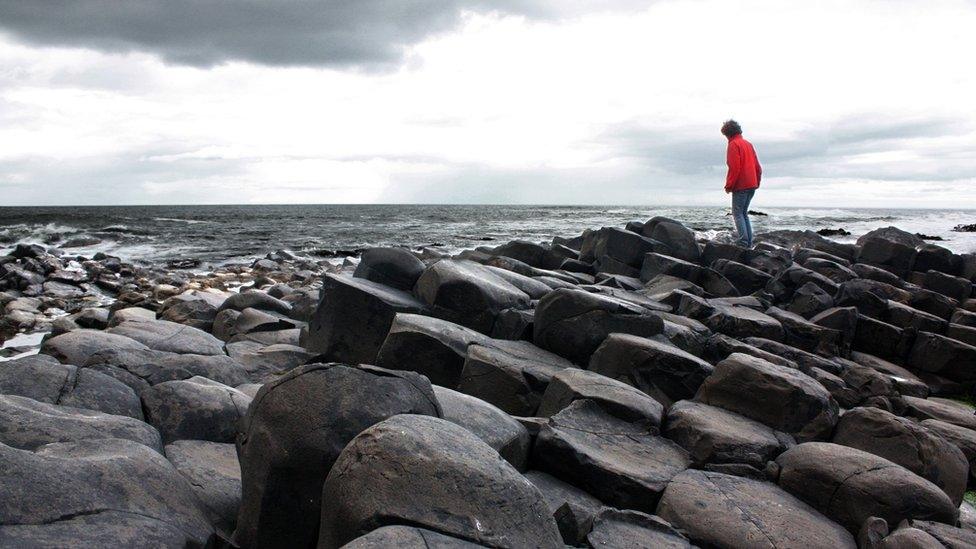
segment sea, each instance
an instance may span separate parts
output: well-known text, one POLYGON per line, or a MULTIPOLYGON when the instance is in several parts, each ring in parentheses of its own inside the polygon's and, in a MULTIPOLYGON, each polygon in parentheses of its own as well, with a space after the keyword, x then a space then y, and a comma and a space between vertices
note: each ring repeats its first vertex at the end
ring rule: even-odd
MULTIPOLYGON (((279 249, 313 257, 340 258, 372 246, 400 246, 414 249, 433 248, 450 254, 471 247, 496 245, 514 239, 549 241, 555 236, 574 236, 589 228, 624 225, 631 220, 644 220, 660 215, 678 219, 706 238, 726 238, 732 231, 732 222, 728 208, 716 207, 444 205, 199 205, 191 206, 17 207, 0 207, 0 254, 6 253, 18 241, 60 247, 69 254, 90 256, 100 251, 139 264, 182 264, 205 268, 252 260, 279 249)), ((755 233, 780 229, 843 229, 852 234, 833 238, 848 242, 873 229, 888 226, 943 239, 934 242, 959 253, 976 251, 976 233, 953 232, 955 226, 976 223, 976 210, 817 208, 766 208, 752 217, 755 233)))

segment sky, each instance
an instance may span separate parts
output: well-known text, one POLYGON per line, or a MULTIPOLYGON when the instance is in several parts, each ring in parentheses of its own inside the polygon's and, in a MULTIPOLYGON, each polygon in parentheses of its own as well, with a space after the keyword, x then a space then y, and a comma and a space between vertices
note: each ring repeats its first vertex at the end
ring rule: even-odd
POLYGON ((738 119, 764 166, 764 180, 754 206, 976 208, 976 0, 820 0, 812 3, 771 0, 328 0, 0 0, 0 205, 286 203, 459 203, 684 205, 724 205, 725 139, 718 130, 727 118, 738 119))

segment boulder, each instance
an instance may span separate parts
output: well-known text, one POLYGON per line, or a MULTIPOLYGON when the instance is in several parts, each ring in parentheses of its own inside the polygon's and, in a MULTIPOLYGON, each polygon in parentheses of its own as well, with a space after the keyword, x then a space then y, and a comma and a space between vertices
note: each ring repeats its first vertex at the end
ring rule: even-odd
POLYGON ((186 478, 211 522, 225 539, 229 539, 235 528, 238 510, 241 500, 241 473, 234 445, 198 440, 179 440, 165 446, 165 455, 180 474, 186 478))
POLYGON ((494 449, 507 461, 517 469, 524 471, 528 456, 530 439, 528 431, 520 423, 498 408, 480 399, 443 387, 433 386, 434 393, 441 407, 443 418, 468 430, 494 449))
POLYGON ((406 248, 371 248, 364 251, 361 255, 353 276, 375 282, 393 288, 410 292, 425 269, 424 263, 406 248))
POLYGON ((841 331, 819 325, 809 321, 798 315, 775 307, 770 307, 765 313, 779 322, 784 332, 784 337, 782 341, 788 345, 802 349, 806 351, 827 356, 845 356, 849 355, 849 349, 844 346, 847 341, 841 331))
POLYGON ((831 295, 815 284, 810 281, 801 286, 794 292, 790 302, 786 308, 788 311, 809 319, 814 317, 830 309, 834 306, 834 301, 831 295))
POLYGON ((924 398, 905 396, 903 400, 906 406, 907 415, 923 420, 928 419, 935 419, 969 429, 976 430, 976 416, 971 408, 960 405, 949 403, 942 399, 924 398))
POLYGON ((910 519, 904 523, 899 530, 903 528, 920 530, 926 533, 936 540, 941 545, 947 548, 953 549, 971 547, 976 547, 976 532, 963 528, 959 528, 938 522, 910 519))
POLYGON ((665 549, 689 549, 693 547, 683 533, 661 518, 636 511, 606 508, 595 517, 593 524, 593 530, 586 536, 590 547, 612 547, 624 549, 641 549, 651 547, 665 549))
POLYGON ((641 226, 641 234, 651 239, 666 244, 673 256, 691 262, 699 262, 701 258, 701 251, 698 245, 693 231, 678 221, 660 216, 656 216, 641 226))
POLYGON ((40 353, 52 356, 61 362, 67 364, 80 365, 85 364, 89 357, 98 351, 115 350, 148 350, 147 346, 131 338, 102 331, 83 329, 69 332, 44 340, 40 349, 40 353))
POLYGON ((168 299, 159 313, 159 319, 190 326, 208 332, 213 330, 214 321, 217 315, 217 306, 203 299, 181 299, 177 297, 168 299))
POLYGON ((821 258, 811 258, 802 263, 804 267, 824 276, 837 284, 860 277, 859 275, 847 266, 832 260, 821 258))
POLYGON ((976 480, 976 431, 936 419, 926 419, 921 421, 921 425, 930 431, 939 435, 962 451, 969 464, 969 480, 976 480))
POLYGON ((959 512, 946 494, 935 485, 902 467, 883 458, 860 450, 836 444, 813 442, 799 445, 781 454, 776 461, 780 467, 779 485, 855 534, 868 517, 879 517, 891 524, 912 518, 954 523, 959 512))
POLYGON ((536 415, 540 417, 549 417, 558 413, 576 400, 588 399, 594 401, 612 415, 629 422, 639 422, 654 431, 659 427, 663 413, 663 406, 647 394, 628 384, 591 371, 567 368, 554 375, 542 398, 541 404, 536 415))
POLYGON ((520 416, 531 416, 536 413, 546 388, 555 374, 572 366, 568 362, 564 364, 554 361, 542 361, 529 358, 522 358, 498 348, 477 344, 470 344, 464 354, 464 361, 458 384, 459 391, 490 403, 509 414, 520 416))
POLYGON ((39 402, 29 398, 10 395, 0 395, 0 443, 16 448, 34 450, 46 444, 115 438, 134 441, 161 452, 162 446, 159 433, 149 425, 133 418, 88 410, 39 402))
POLYGON ((153 350, 185 354, 208 355, 224 355, 223 342, 210 334, 193 327, 163 320, 154 321, 127 321, 108 329, 108 333, 124 336, 140 342, 153 350))
POLYGON ((135 391, 123 383, 107 375, 88 369, 79 369, 71 365, 64 365, 48 355, 33 355, 6 362, 0 370, 0 394, 23 396, 42 402, 89 409, 110 414, 128 416, 139 420, 143 419, 141 403, 135 391))
MULTIPOLYGON (((789 361, 794 364, 801 371, 809 376, 811 369, 816 368, 837 375, 841 375, 845 369, 837 361, 822 357, 786 344, 760 338, 745 338, 745 343, 789 361)), ((758 357, 767 360, 763 355, 758 357)))
POLYGON ((703 547, 759 547, 773 549, 780 547, 805 547, 829 549, 853 549, 857 546, 851 534, 807 504, 771 483, 708 471, 688 470, 676 476, 667 487, 657 508, 657 514, 683 530, 692 542, 703 547))
POLYGON ((264 345, 256 342, 245 341, 227 345, 228 354, 237 362, 246 373, 249 379, 261 382, 266 382, 300 365, 307 363, 315 356, 301 347, 285 344, 264 345))
POLYGON ((428 306, 433 315, 462 325, 486 334, 491 333, 496 317, 502 310, 512 308, 528 308, 530 299, 527 294, 509 282, 478 263, 464 260, 440 260, 427 268, 417 281, 414 292, 423 303, 428 306))
POLYGON ((481 548, 485 546, 425 529, 409 526, 392 525, 380 527, 343 545, 341 549, 385 549, 389 548, 408 549, 472 549, 481 548))
POLYGON ((962 301, 972 296, 973 290, 973 283, 969 279, 950 275, 936 270, 929 270, 925 274, 922 286, 926 289, 937 292, 948 297, 958 301, 962 301))
POLYGON ((640 272, 640 280, 647 282, 658 276, 663 275, 672 276, 696 282, 701 278, 702 268, 697 264, 664 254, 656 253, 647 253, 643 260, 640 272))
POLYGON ((580 253, 580 260, 587 262, 598 262, 604 265, 608 259, 633 268, 640 267, 645 255, 653 252, 666 253, 673 253, 670 247, 661 242, 640 235, 633 232, 611 227, 605 227, 597 231, 591 231, 585 233, 580 253))
MULTIPOLYGON (((496 267, 490 266, 484 267, 493 274, 507 282, 530 297, 532 300, 539 299, 554 288, 548 284, 538 279, 521 275, 517 273, 496 267)), ((552 278, 549 282, 557 287, 574 285, 552 278)), ((520 310, 514 308, 504 310, 520 310)))
POLYGON ((142 397, 147 422, 157 428, 166 443, 178 440, 205 440, 215 442, 233 442, 237 434, 238 423, 247 411, 251 398, 233 388, 202 377, 193 377, 185 380, 167 381, 153 386, 143 392, 142 397))
POLYGON ((370 426, 398 413, 440 415, 439 405, 428 381, 421 376, 408 372, 394 372, 370 366, 349 366, 337 364, 313 364, 292 370, 280 378, 264 385, 259 391, 241 424, 241 433, 237 441, 242 475, 242 499, 234 541, 241 547, 307 547, 313 545, 319 528, 322 485, 340 452, 359 433, 370 426))
POLYGON ((569 545, 581 545, 586 535, 591 531, 594 518, 605 506, 598 499, 578 488, 543 472, 533 470, 523 474, 542 494, 550 511, 555 518, 564 542, 569 545))
POLYGON ((619 419, 609 414, 596 402, 580 399, 549 419, 539 432, 533 450, 533 463, 540 469, 582 488, 610 505, 652 512, 657 500, 671 478, 691 464, 686 451, 671 441, 651 434, 645 427, 619 419))
POLYGON ((913 369, 936 374, 955 381, 966 382, 976 380, 976 347, 940 335, 927 332, 919 332, 916 338, 907 362, 908 366, 913 369))
POLYGON ((887 310, 882 314, 881 319, 888 323, 903 329, 914 328, 921 331, 925 331, 937 333, 944 333, 947 327, 947 321, 936 316, 892 300, 887 300, 887 310))
POLYGON ((845 413, 838 423, 832 439, 834 443, 859 449, 884 458, 903 467, 940 487, 950 498, 955 506, 961 504, 969 474, 969 464, 963 452, 940 435, 931 431, 923 425, 877 408, 856 408, 845 413))
POLYGON ((676 347, 656 340, 624 334, 611 334, 592 356, 588 369, 593 372, 629 384, 652 396, 658 401, 666 405, 676 401, 692 398, 702 383, 713 371, 712 365, 699 358, 676 347))
POLYGON ((908 304, 915 308, 947 320, 960 305, 959 301, 939 293, 921 288, 912 288, 908 304))
POLYGON ((798 440, 809 440, 828 437, 838 419, 838 405, 823 386, 803 373, 737 352, 717 364, 712 375, 707 378, 700 388, 696 397, 697 401, 726 409, 758 421, 774 429, 795 435, 798 440))
POLYGON ((901 236, 893 237, 889 234, 883 235, 877 233, 877 231, 873 231, 859 238, 858 243, 860 247, 857 262, 866 263, 884 268, 899 276, 904 276, 910 271, 914 261, 916 251, 915 247, 922 243, 901 236))
POLYGON ((743 295, 751 294, 764 288, 772 278, 769 274, 738 262, 724 259, 719 259, 712 263, 712 268, 720 273, 733 284, 738 291, 743 295))
POLYGON ((201 355, 181 354, 145 349, 114 349, 95 352, 82 364, 84 369, 96 371, 112 377, 124 383, 140 394, 151 386, 162 382, 180 380, 198 376, 231 386, 235 386, 247 382, 247 373, 241 365, 226 355, 201 355))
POLYGON ((902 395, 924 398, 928 396, 928 387, 917 375, 902 367, 874 356, 863 353, 853 352, 850 358, 857 363, 875 370, 891 379, 897 391, 902 395))
POLYGON ((373 363, 397 313, 419 313, 424 311, 425 305, 405 291, 394 289, 366 279, 329 274, 324 277, 320 303, 309 325, 309 333, 306 346, 309 351, 320 354, 327 359, 355 363, 373 363))
POLYGON ((353 439, 338 457, 322 488, 322 511, 318 548, 329 549, 340 547, 374 525, 389 523, 407 524, 490 546, 533 547, 563 547, 557 527, 540 492, 492 449, 468 431, 443 419, 406 414, 394 416, 369 428, 353 439))
POLYGON ((582 290, 560 289, 547 294, 540 302, 536 310, 533 339, 536 345, 560 355, 578 364, 585 364, 610 333, 623 333, 646 337, 660 334, 664 327, 663 320, 645 308, 617 299, 596 295, 582 290))
POLYGON ((232 310, 242 311, 247 308, 254 308, 279 313, 288 316, 291 312, 291 306, 287 303, 279 299, 273 297, 262 291, 256 290, 251 290, 233 294, 227 298, 219 307, 217 311, 232 310))
POLYGON ((740 463, 750 465, 761 470, 768 462, 794 444, 791 437, 738 414, 697 402, 685 400, 675 403, 668 411, 663 434, 688 451, 696 467, 714 463, 740 463))
POLYGON ((852 346, 854 350, 896 362, 903 362, 913 348, 914 330, 903 330, 892 325, 859 313, 852 346))
POLYGON ((213 542, 213 530, 188 483, 161 454, 135 442, 118 438, 46 445, 35 452, 19 450, 0 444, 0 460, 4 465, 0 480, 0 491, 11 504, 0 506, 0 545, 10 547, 205 547, 213 542))
POLYGON ((776 341, 782 341, 785 336, 784 329, 781 323, 773 317, 746 307, 713 304, 712 312, 701 321, 711 330, 736 338, 759 337, 776 341))

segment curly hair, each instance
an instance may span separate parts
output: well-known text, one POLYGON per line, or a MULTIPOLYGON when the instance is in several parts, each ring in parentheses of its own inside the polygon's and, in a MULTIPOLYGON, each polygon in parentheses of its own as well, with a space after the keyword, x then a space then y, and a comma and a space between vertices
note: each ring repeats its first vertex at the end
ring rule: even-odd
POLYGON ((721 133, 727 137, 732 137, 736 135, 740 135, 742 132, 741 126, 734 120, 730 119, 725 122, 724 123, 721 129, 721 133))

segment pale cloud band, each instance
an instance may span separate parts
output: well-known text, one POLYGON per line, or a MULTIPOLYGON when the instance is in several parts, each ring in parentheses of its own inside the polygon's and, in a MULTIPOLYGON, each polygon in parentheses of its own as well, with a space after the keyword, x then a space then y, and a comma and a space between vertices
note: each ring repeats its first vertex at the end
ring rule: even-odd
POLYGON ((655 2, 353 2, 80 1, 0 2, 0 80, 0 189, 7 204, 100 203, 349 202, 482 202, 602 204, 719 204, 725 147, 717 128, 729 115, 739 118, 768 169, 763 201, 768 204, 929 207, 976 207, 976 80, 967 58, 976 48, 976 6, 970 1, 937 0, 924 5, 895 1, 788 3, 769 1, 674 0, 655 2))

